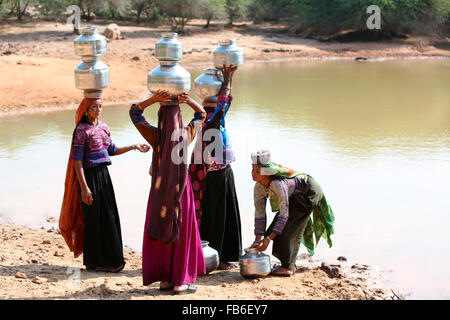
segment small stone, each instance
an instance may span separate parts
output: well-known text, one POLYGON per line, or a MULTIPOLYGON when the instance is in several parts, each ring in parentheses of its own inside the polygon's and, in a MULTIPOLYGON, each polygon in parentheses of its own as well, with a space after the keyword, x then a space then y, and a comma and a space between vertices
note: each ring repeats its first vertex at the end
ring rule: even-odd
POLYGON ((51 241, 49 240, 45 240, 41 243, 44 244, 51 244, 51 241))
POLYGON ((59 257, 64 257, 64 253, 58 252, 60 251, 55 251, 54 256, 59 257))
POLYGON ((131 60, 135 61, 139 61, 141 59, 137 56, 134 56, 131 60))
POLYGON ((324 261, 326 262, 322 262, 321 267, 332 267, 341 268, 341 263, 332 261, 334 262, 324 261))
POLYGON ((339 261, 347 261, 347 258, 344 256, 340 256, 336 259, 339 261))
POLYGON ((15 278, 23 279, 27 279, 27 275, 24 273, 18 272, 15 274, 15 278))
POLYGON ((32 280, 33 283, 38 284, 42 284, 48 281, 47 280, 46 278, 38 277, 38 276, 33 279, 32 280))
POLYGON ((227 287, 227 284, 226 283, 222 283, 221 286, 222 287, 227 287))
POLYGON ((31 259, 31 261, 33 264, 37 264, 38 262, 38 260, 36 259, 31 259))
POLYGON ((251 282, 255 284, 260 282, 260 279, 253 279, 251 282))
POLYGON ((328 262, 323 262, 320 268, 321 270, 325 271, 328 275, 329 277, 334 278, 341 277, 342 275, 340 268, 342 266, 338 263, 328 262))
POLYGON ((369 269, 371 267, 367 266, 369 265, 359 264, 358 263, 351 266, 353 267, 350 268, 354 269, 357 269, 359 271, 365 271, 369 269))

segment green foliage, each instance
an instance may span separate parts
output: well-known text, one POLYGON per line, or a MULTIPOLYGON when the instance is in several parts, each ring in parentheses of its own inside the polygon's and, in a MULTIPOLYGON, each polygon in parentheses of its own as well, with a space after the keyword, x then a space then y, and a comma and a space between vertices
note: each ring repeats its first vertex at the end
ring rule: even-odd
POLYGON ((230 25, 232 25, 236 19, 242 18, 246 13, 248 2, 247 0, 225 0, 225 11, 227 15, 228 19, 230 25))
POLYGON ((252 0, 248 5, 248 15, 250 19, 257 23, 264 21, 279 22, 280 19, 289 16, 291 12, 290 8, 291 0, 252 0))
POLYGON ((166 16, 172 28, 171 30, 179 33, 183 33, 186 23, 193 18, 199 15, 199 1, 195 0, 167 0, 163 1, 157 1, 157 6, 162 15, 166 16))
POLYGON ((373 5, 379 6, 381 10, 381 27, 383 31, 392 33, 407 32, 416 32, 431 33, 444 24, 450 25, 450 0, 0 0, 0 15, 9 17, 13 16, 20 20, 30 12, 37 13, 46 19, 57 19, 65 14, 66 8, 73 3, 81 8, 82 17, 88 21, 95 16, 109 19, 124 20, 135 20, 139 25, 144 19, 147 23, 162 22, 169 23, 174 31, 183 32, 187 22, 193 18, 201 18, 206 20, 205 27, 208 27, 212 19, 225 20, 231 25, 239 19, 250 18, 256 23, 266 21, 278 23, 283 19, 289 20, 297 26, 297 30, 318 34, 330 34, 343 30, 367 30, 366 22, 370 15, 366 11, 368 6, 373 5))
POLYGON ((269 20, 276 6, 280 5, 288 11, 284 16, 296 17, 304 30, 309 29, 313 32, 321 34, 329 34, 345 29, 367 30, 366 22, 370 15, 366 11, 370 5, 377 5, 381 8, 382 30, 388 32, 409 32, 430 31, 438 25, 449 21, 450 5, 450 0, 288 0, 284 1, 280 0, 253 0, 254 7, 258 6, 264 12, 257 15, 253 15, 254 20, 263 17, 263 20, 269 20))
POLYGON ((199 3, 200 17, 206 20, 207 22, 204 28, 208 28, 211 20, 214 19, 221 19, 225 18, 225 0, 199 0, 199 3))
POLYGON ((36 9, 39 13, 40 15, 45 17, 48 18, 56 18, 60 16, 65 12, 67 7, 71 5, 73 1, 67 0, 38 0, 36 5, 36 9))
POLYGON ((141 20, 141 16, 145 16, 147 18, 147 22, 158 20, 159 16, 158 4, 162 1, 152 0, 130 0, 127 5, 127 11, 131 13, 132 15, 136 16, 137 24, 140 24, 141 20))

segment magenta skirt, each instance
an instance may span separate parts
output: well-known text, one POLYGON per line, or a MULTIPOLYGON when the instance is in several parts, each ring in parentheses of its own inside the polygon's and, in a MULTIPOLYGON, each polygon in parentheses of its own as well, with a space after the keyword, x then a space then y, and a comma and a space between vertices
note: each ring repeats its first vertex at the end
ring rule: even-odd
MULTIPOLYGON (((148 221, 148 209, 147 213, 144 231, 142 259, 142 264, 143 284, 148 285, 158 281, 163 281, 172 283, 176 286, 191 283, 196 281, 198 275, 205 274, 205 265, 200 236, 195 213, 194 197, 190 181, 187 179, 186 187, 181 198, 181 206, 182 222, 179 236, 180 244, 167 244, 163 241, 159 240, 154 241, 149 238, 146 233, 148 221)), ((147 208, 151 207, 148 204, 147 208)))

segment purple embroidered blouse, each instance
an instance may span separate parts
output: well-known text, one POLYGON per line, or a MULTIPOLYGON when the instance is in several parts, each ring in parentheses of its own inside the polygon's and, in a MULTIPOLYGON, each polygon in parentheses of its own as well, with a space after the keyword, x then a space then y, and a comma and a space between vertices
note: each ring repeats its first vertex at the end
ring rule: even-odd
POLYGON ((103 122, 98 120, 97 126, 89 123, 81 123, 76 127, 74 135, 72 154, 72 160, 79 160, 83 161, 83 168, 91 168, 105 163, 110 166, 111 162, 110 156, 114 155, 117 151, 117 147, 111 140, 109 127, 103 122))

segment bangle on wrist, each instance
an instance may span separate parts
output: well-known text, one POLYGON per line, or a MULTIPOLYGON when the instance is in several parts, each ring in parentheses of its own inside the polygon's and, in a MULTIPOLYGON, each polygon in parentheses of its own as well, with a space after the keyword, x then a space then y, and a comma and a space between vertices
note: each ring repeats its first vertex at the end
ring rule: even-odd
POLYGON ((131 146, 133 151, 137 150, 136 149, 136 146, 134 144, 131 146))

